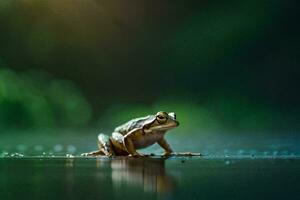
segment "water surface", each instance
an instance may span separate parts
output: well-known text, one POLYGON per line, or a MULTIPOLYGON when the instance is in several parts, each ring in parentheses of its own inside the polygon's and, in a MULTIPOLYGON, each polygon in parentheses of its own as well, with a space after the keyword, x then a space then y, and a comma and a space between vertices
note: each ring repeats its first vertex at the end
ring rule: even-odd
MULTIPOLYGON (((201 157, 180 157, 165 159, 157 157, 138 159, 120 157, 116 158, 86 158, 80 157, 81 153, 91 151, 97 148, 96 138, 97 134, 91 131, 73 132, 55 132, 51 134, 42 131, 37 134, 11 134, 1 135, 0 142, 0 199, 6 200, 35 199, 88 199, 205 199, 295 199, 300 197, 300 139, 298 135, 293 133, 279 134, 270 134, 250 133, 245 135, 239 134, 207 134, 202 133, 197 134, 183 133, 179 135, 167 134, 167 138, 172 147, 178 152, 185 151, 200 152, 205 155, 201 157)), ((159 154, 163 151, 158 145, 154 145, 141 152, 159 154)))
POLYGON ((300 158, 240 158, 236 157, 229 158, 215 157, 185 158, 181 157, 177 158, 162 159, 157 157, 140 159, 128 158, 81 158, 77 157, 73 158, 59 157, 52 158, 46 157, 25 157, 21 158, 0 158, 0 199, 119 199, 241 199, 292 199, 300 197, 300 158))

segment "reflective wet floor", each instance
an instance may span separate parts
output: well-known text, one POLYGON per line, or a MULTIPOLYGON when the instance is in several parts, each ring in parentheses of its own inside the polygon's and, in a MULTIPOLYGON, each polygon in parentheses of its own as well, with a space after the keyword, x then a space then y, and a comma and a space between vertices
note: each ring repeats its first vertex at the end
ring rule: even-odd
MULTIPOLYGON (((0 200, 36 199, 40 200, 49 199, 84 199, 88 200, 99 199, 210 199, 296 199, 300 197, 300 139, 298 135, 293 133, 275 134, 264 134, 258 133, 244 134, 195 134, 167 135, 168 141, 177 152, 189 151, 194 152, 200 152, 205 155, 201 157, 177 157, 166 159, 156 157, 140 159, 126 158, 85 158, 78 156, 82 153, 97 149, 96 134, 72 133, 55 133, 51 134, 42 132, 38 134, 12 134, 2 135, 0 139, 0 200)), ((159 154, 163 151, 158 145, 154 145, 141 152, 159 154)))
POLYGON ((140 159, 130 158, 98 158, 34 157, 12 158, 0 158, 0 199, 84 199, 265 199, 295 199, 300 197, 300 159, 284 157, 246 158, 239 157, 221 158, 204 157, 196 158, 176 158, 162 159, 157 157, 140 159))

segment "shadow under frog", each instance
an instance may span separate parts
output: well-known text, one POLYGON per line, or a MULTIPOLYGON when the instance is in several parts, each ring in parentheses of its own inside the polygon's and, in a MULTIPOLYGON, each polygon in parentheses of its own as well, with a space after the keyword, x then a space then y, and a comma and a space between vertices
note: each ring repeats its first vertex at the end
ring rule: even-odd
MULTIPOLYGON (((176 185, 175 178, 168 174, 165 169, 165 159, 157 158, 152 158, 136 159, 128 157, 120 157, 111 160, 111 178, 113 185, 114 189, 118 195, 122 191, 124 191, 124 187, 128 189, 128 187, 137 188, 141 191, 149 193, 160 194, 167 194, 171 192, 175 189, 176 185)), ((102 165, 99 163, 97 165, 100 169, 102 165)), ((102 162, 104 161, 99 159, 97 162, 102 162)))

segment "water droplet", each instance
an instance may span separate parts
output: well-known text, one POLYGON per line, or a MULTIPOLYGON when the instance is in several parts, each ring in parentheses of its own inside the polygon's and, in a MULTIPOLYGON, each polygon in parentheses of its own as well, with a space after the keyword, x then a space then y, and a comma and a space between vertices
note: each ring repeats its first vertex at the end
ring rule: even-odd
POLYGON ((71 158, 75 157, 71 154, 66 154, 66 157, 71 158))
POLYGON ((230 155, 230 151, 227 149, 225 149, 224 152, 225 157, 229 157, 230 155))
POLYGON ((4 151, 0 154, 0 157, 6 157, 10 154, 8 152, 4 151))
POLYGON ((12 157, 24 157, 24 155, 19 153, 13 153, 9 156, 12 157))

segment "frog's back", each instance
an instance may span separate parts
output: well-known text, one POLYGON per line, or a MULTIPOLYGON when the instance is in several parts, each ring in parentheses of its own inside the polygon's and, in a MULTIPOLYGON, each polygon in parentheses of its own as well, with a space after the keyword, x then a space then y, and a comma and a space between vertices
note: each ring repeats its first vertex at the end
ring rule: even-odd
POLYGON ((122 134, 123 135, 124 135, 130 131, 136 128, 140 128, 144 125, 146 121, 151 120, 156 117, 149 115, 149 116, 137 118, 135 119, 133 119, 127 122, 126 123, 115 128, 114 132, 118 132, 122 134))

